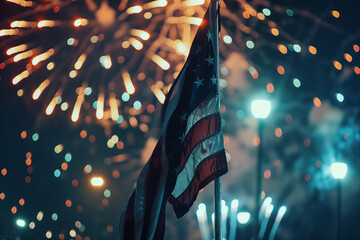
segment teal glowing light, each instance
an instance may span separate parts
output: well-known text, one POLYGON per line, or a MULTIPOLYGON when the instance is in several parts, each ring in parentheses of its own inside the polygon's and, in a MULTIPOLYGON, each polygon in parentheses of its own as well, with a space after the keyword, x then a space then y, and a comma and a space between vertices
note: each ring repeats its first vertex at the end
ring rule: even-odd
POLYGON ((67 40, 67 44, 70 46, 73 45, 75 41, 74 38, 70 38, 67 40))
POLYGON ((87 96, 91 95, 92 91, 91 87, 86 87, 84 91, 85 95, 87 96))
POLYGON ((294 44, 293 47, 294 51, 298 53, 301 52, 301 46, 297 44, 294 44))
POLYGON ((55 213, 53 213, 51 217, 53 221, 57 221, 58 219, 58 215, 55 213))
POLYGON ((39 134, 38 133, 34 133, 32 136, 32 140, 34 141, 38 141, 39 137, 39 134))
POLYGON ((94 109, 97 109, 97 101, 94 101, 92 106, 93 106, 94 109))
POLYGON ((250 74, 251 74, 256 71, 256 70, 254 66, 250 66, 248 70, 250 74))
POLYGON ((17 226, 22 227, 20 228, 24 228, 26 224, 25 220, 21 219, 17 219, 16 222, 17 226))
POLYGON ((59 95, 56 99, 56 103, 57 105, 61 103, 62 101, 62 99, 59 95))
POLYGON ((293 85, 297 88, 299 88, 301 85, 301 83, 299 79, 298 78, 294 78, 293 81, 293 85))
POLYGON ((61 173, 59 169, 57 169, 54 171, 54 175, 56 178, 60 177, 61 173))
POLYGON ((245 117, 245 112, 242 110, 238 110, 236 114, 239 119, 244 119, 245 117))
POLYGON ((72 160, 72 156, 71 153, 66 153, 65 157, 65 161, 68 162, 70 162, 72 160))
POLYGON ((138 110, 141 109, 142 104, 141 103, 141 102, 137 100, 138 101, 135 101, 133 105, 134 109, 138 110))
POLYGON ((289 9, 288 10, 287 8, 286 13, 288 16, 292 17, 294 13, 293 14, 293 10, 289 9))
POLYGON ((246 40, 246 45, 249 49, 253 49, 254 47, 255 46, 253 41, 249 40, 247 42, 246 40))
POLYGON ((271 15, 271 11, 267 8, 264 8, 262 11, 265 16, 270 16, 271 15))
POLYGON ((111 191, 107 189, 104 191, 104 197, 106 198, 110 198, 111 195, 111 191))
POLYGON ((119 115, 117 120, 115 121, 118 123, 122 123, 124 118, 123 117, 122 115, 119 115))
POLYGON ((344 100, 344 96, 340 93, 336 93, 336 97, 339 102, 343 102, 344 100))
POLYGON ((130 95, 126 92, 122 94, 122 100, 125 102, 129 101, 130 97, 130 95))
POLYGON ((226 44, 231 44, 232 43, 232 39, 231 36, 227 35, 226 36, 225 35, 223 39, 226 44))

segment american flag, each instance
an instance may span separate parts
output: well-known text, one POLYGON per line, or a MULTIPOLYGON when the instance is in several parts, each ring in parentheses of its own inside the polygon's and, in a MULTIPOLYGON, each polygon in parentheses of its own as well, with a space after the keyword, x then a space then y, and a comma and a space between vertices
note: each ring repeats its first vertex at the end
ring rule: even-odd
POLYGON ((215 39, 218 35, 215 22, 218 18, 218 10, 212 12, 209 7, 195 37, 186 63, 168 93, 163 110, 163 126, 162 135, 155 148, 152 155, 139 176, 136 188, 132 194, 120 222, 120 239, 163 239, 165 227, 165 209, 167 201, 172 204, 177 217, 181 217, 189 210, 196 198, 199 191, 211 181, 227 172, 227 165, 221 128, 220 104, 219 93, 217 57, 215 50, 215 39))

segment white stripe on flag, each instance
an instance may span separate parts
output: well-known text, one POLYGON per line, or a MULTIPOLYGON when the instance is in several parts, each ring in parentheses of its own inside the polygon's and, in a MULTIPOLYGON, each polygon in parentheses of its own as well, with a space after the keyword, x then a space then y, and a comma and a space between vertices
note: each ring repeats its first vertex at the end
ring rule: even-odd
POLYGON ((202 141, 198 144, 194 148, 189 157, 182 171, 178 175, 174 189, 172 195, 176 198, 182 194, 186 190, 188 186, 191 182, 195 174, 195 171, 198 165, 205 159, 211 155, 224 149, 223 137, 222 132, 219 132, 202 141))
POLYGON ((187 120, 187 125, 185 133, 185 135, 189 132, 192 126, 197 122, 203 118, 209 115, 220 112, 219 111, 220 105, 219 96, 217 95, 210 99, 211 100, 206 100, 198 105, 192 112, 189 116, 187 120))

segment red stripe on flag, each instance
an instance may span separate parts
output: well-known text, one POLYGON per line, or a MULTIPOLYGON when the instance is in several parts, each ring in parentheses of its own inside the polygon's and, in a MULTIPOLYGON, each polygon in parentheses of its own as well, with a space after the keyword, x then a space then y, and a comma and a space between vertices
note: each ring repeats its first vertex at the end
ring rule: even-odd
POLYGON ((189 210, 196 198, 199 190, 206 186, 210 182, 216 178, 224 174, 228 171, 227 166, 227 162, 225 152, 223 149, 222 151, 208 157, 201 162, 196 169, 194 177, 190 183, 185 191, 177 198, 172 195, 170 196, 169 201, 173 206, 175 213, 178 218, 182 217, 189 210))
POLYGON ((180 162, 179 168, 180 172, 181 172, 186 163, 188 158, 192 151, 195 146, 204 139, 220 131, 221 129, 221 120, 220 115, 221 114, 217 113, 216 114, 210 115, 200 120, 193 125, 188 133, 185 138, 183 145, 183 149, 180 162))

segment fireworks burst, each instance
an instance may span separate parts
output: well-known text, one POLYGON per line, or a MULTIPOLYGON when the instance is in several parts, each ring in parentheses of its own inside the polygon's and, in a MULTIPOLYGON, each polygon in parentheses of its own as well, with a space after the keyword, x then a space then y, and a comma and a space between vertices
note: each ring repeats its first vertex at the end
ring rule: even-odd
MULTIPOLYGON (((187 55, 191 40, 191 35, 195 26, 200 24, 202 12, 192 10, 188 15, 200 15, 196 17, 183 17, 185 7, 202 5, 205 1, 175 1, 170 4, 166 0, 144 1, 137 1, 135 6, 129 1, 123 0, 116 4, 111 1, 41 1, 43 2, 9 0, 7 4, 15 9, 15 14, 3 21, 0 32, 1 41, 0 46, 4 59, 0 64, 0 68, 8 75, 12 75, 12 84, 21 87, 17 95, 22 96, 25 89, 32 89, 32 100, 43 100, 45 104, 44 110, 47 115, 53 114, 58 105, 63 112, 71 109, 71 121, 78 122, 81 111, 88 111, 92 105, 96 112, 96 117, 100 122, 109 119, 126 129, 129 124, 133 127, 138 127, 144 132, 148 131, 149 114, 154 113, 154 105, 150 104, 151 91, 146 91, 150 84, 152 91, 160 102, 164 102, 167 86, 156 80, 162 72, 170 68, 169 60, 165 60, 171 53, 170 61, 176 62, 174 51, 187 55), (183 28, 181 39, 178 39, 177 29, 180 24, 183 28), (159 35, 157 33, 165 21, 165 26, 159 35), (172 15, 181 9, 178 17, 172 15), (165 27, 170 31, 170 37, 166 32, 165 27), (152 77, 152 72, 158 76, 152 77), (145 99, 143 103, 139 99, 145 99)), ((92 120, 85 118, 86 123, 92 120)))

